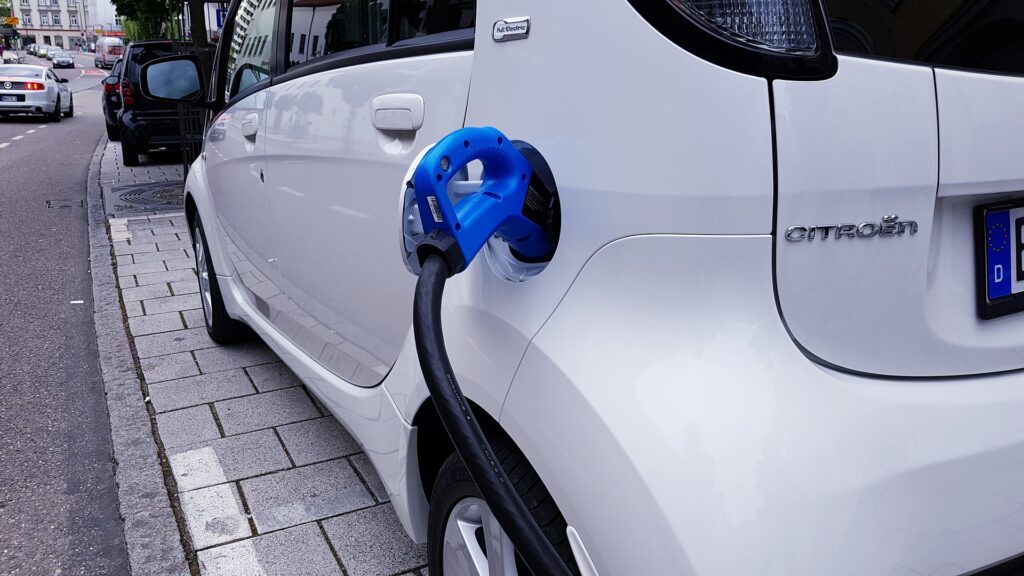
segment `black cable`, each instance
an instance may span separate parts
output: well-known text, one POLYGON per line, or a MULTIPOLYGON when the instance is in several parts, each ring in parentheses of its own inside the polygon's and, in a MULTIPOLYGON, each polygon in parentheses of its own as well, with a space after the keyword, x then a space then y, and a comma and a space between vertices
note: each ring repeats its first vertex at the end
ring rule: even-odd
POLYGON ((438 254, 432 254, 423 261, 415 292, 413 318, 414 333, 419 361, 428 388, 442 422, 487 504, 515 547, 517 552, 533 573, 539 576, 570 576, 569 570, 534 519, 502 468, 461 390, 453 372, 445 347, 441 318, 441 307, 443 291, 450 269, 444 258, 438 254))

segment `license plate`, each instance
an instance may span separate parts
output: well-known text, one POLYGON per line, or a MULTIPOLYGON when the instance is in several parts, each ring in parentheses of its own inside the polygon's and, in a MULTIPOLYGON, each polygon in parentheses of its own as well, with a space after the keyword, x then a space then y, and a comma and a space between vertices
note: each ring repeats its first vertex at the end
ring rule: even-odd
POLYGON ((978 206, 975 210, 975 228, 977 259, 978 314, 983 319, 991 319, 1024 310, 1024 201, 978 206))
POLYGON ((15 102, 19 101, 17 96, 13 95, 2 95, 4 96, 0 96, 0 102, 15 102))

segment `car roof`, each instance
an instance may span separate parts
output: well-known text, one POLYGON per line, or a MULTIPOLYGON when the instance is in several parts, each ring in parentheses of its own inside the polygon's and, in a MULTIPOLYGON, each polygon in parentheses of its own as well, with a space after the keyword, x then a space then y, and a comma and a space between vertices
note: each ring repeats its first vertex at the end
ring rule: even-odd
POLYGON ((47 67, 37 65, 17 64, 4 64, 3 66, 6 68, 14 67, 27 69, 31 69, 39 71, 44 71, 48 69, 47 67))

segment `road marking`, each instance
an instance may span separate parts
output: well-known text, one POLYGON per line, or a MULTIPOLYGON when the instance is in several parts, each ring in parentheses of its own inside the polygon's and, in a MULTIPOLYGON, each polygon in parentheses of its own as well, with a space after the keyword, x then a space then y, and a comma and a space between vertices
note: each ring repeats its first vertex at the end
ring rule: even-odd
POLYGON ((35 129, 31 129, 26 131, 26 134, 31 134, 37 131, 35 129))
POLYGON ((42 125, 38 126, 39 129, 46 128, 49 126, 47 125, 42 125))
POLYGON ((2 149, 7 147, 11 144, 8 142, 3 142, 5 143, 0 143, 0 149, 2 149))
POLYGON ((13 142, 14 141, 19 140, 25 137, 22 135, 18 135, 20 136, 16 136, 12 137, 13 142))
POLYGON ((74 300, 69 303, 73 304, 83 304, 84 302, 84 300, 74 300))

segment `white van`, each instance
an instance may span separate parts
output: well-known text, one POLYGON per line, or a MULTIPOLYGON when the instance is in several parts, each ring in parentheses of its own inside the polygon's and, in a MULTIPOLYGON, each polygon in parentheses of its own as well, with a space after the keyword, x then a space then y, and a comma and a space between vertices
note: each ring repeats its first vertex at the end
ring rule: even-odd
MULTIPOLYGON (((562 227, 553 259, 525 262, 493 238, 466 271, 450 279, 443 301, 447 346, 457 378, 529 508, 571 573, 593 575, 848 575, 1017 573, 1024 546, 1024 38, 1024 4, 1016 0, 448 0, 241 2, 232 5, 205 106, 213 110, 205 149, 188 174, 186 196, 208 330, 217 339, 230 341, 243 321, 266 341, 366 447, 411 538, 429 544, 431 576, 526 573, 457 456, 426 391, 411 327, 415 283, 400 257, 406 175, 421 151, 463 126, 492 126, 540 151, 556 181, 562 227)), ((189 102, 200 85, 190 56, 177 56, 149 65, 149 91, 189 102), (190 61, 192 82, 180 84, 190 61)))
POLYGON ((118 37, 101 37, 96 41, 94 60, 94 67, 111 69, 114 63, 124 54, 124 43, 122 39, 118 37))

